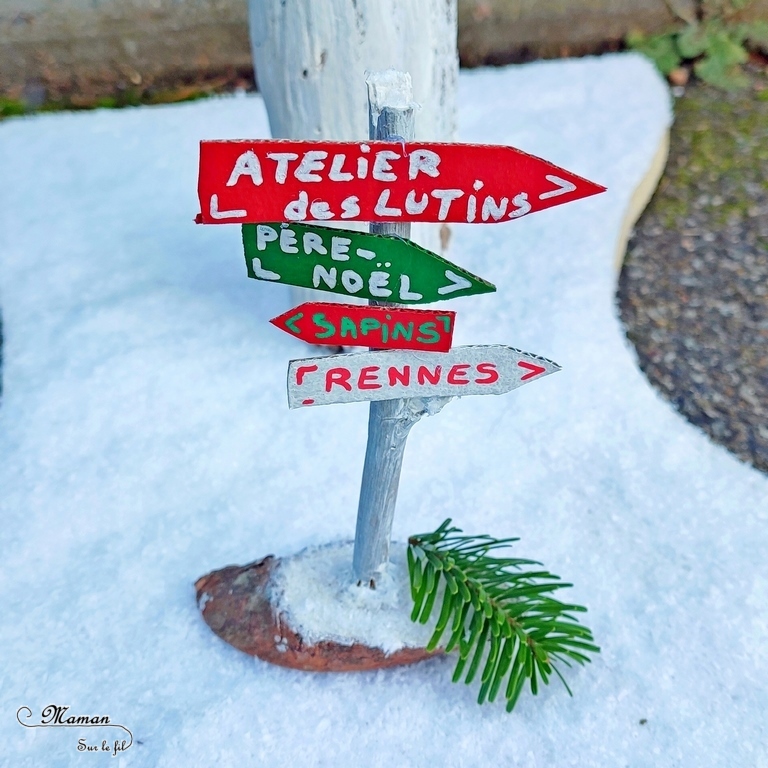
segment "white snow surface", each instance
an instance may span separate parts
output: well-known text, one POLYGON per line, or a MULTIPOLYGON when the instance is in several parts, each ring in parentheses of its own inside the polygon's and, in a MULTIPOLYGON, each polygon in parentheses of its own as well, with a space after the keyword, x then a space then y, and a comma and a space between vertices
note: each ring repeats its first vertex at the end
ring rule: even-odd
POLYGON ((768 480, 710 442, 657 396, 643 377, 616 317, 613 257, 624 211, 670 120, 669 92, 647 62, 632 54, 462 73, 460 85, 460 139, 512 144, 607 186, 607 193, 501 225, 455 226, 450 258, 497 284, 499 292, 450 302, 458 315, 455 343, 504 343, 554 359, 564 371, 505 396, 464 398, 413 428, 407 447, 393 537, 434 529, 447 516, 469 532, 522 537, 514 551, 542 562, 574 585, 568 597, 590 607, 585 618, 603 651, 590 666, 566 671, 574 699, 556 681, 536 697, 524 695, 512 716, 500 705, 477 707, 476 687, 451 684, 452 659, 365 674, 310 674, 271 666, 228 647, 201 621, 192 582, 212 569, 352 537, 367 428, 364 403, 288 411, 285 392, 287 360, 307 355, 305 347, 266 321, 288 308, 288 288, 246 279, 238 226, 194 226, 198 140, 268 135, 260 97, 229 97, 182 105, 13 119, 0 125, 0 283, 5 337, 4 394, 0 410, 1 596, 0 641, 0 762, 4 766, 308 766, 743 767, 768 765, 768 480), (24 705, 36 714, 48 704, 70 705, 72 714, 104 714, 133 730, 135 745, 116 759, 78 753, 76 741, 112 738, 96 729, 22 728, 14 715, 24 705))
POLYGON ((413 604, 410 594, 405 543, 392 542, 389 561, 378 575, 375 589, 356 585, 352 571, 353 542, 342 542, 307 548, 298 554, 282 559, 274 575, 274 604, 286 617, 290 626, 311 644, 330 639, 345 646, 358 642, 392 653, 405 647, 424 647, 430 639, 435 623, 435 616, 426 624, 411 622, 410 615, 413 604))

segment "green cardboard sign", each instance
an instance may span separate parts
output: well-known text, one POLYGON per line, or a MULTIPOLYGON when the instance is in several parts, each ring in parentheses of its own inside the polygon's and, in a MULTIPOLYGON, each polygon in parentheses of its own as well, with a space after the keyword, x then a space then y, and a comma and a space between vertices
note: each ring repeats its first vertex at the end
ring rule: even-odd
POLYGON ((412 242, 395 236, 365 233, 312 225, 271 223, 242 225, 242 232, 248 276, 252 278, 310 288, 342 295, 403 304, 424 304, 464 296, 494 292, 495 286, 412 242))

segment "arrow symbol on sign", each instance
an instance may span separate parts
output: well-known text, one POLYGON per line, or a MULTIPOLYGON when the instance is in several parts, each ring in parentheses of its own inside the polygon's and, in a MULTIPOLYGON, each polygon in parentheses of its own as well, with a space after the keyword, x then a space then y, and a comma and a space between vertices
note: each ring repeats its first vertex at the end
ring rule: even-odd
POLYGON ((285 326, 292 332, 297 335, 301 335, 301 329, 295 323, 304 316, 304 312, 299 312, 291 317, 285 320, 285 326))
POLYGON ((218 195, 212 194, 210 201, 210 214, 213 219, 244 218, 247 214, 247 211, 242 209, 236 209, 225 211, 218 210, 218 195))
POLYGON ((546 175, 545 178, 552 183, 557 185, 558 189, 543 193, 539 197, 540 200, 556 197, 576 190, 576 185, 571 182, 554 175, 546 175))
POLYGON ((546 368, 535 364, 523 361, 519 361, 518 366, 529 371, 529 372, 521 377, 521 381, 526 381, 539 375, 546 372, 546 368))
POLYGON ((464 277, 456 274, 450 270, 445 270, 445 276, 451 283, 450 285, 444 286, 437 290, 438 294, 445 295, 461 290, 472 287, 472 283, 464 277))
POLYGON ((281 280, 281 276, 277 273, 263 268, 259 258, 253 258, 252 262, 254 274, 257 279, 272 281, 277 281, 281 280))

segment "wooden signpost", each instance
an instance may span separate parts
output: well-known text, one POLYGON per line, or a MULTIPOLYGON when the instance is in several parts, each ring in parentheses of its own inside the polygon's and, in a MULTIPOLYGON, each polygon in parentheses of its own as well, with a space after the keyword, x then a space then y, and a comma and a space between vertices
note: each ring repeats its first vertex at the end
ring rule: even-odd
POLYGON ((202 141, 200 147, 199 224, 241 223, 248 277, 365 298, 371 302, 370 307, 307 302, 270 321, 284 331, 311 344, 368 346, 367 352, 292 360, 287 371, 289 408, 370 400, 368 437, 359 501, 352 570, 358 583, 374 587, 388 558, 391 529, 406 438, 411 427, 424 415, 436 414, 452 397, 505 393, 561 369, 553 361, 503 345, 451 347, 455 312, 415 310, 406 306, 495 291, 494 285, 409 241, 411 222, 500 223, 605 191, 603 187, 512 147, 415 142, 409 75, 392 71, 368 75, 370 141, 364 142, 299 141, 202 141), (370 221, 370 234, 319 226, 317 222, 370 221))
POLYGON ((602 192, 604 188, 541 159, 511 147, 483 145, 412 142, 403 137, 398 141, 351 142, 267 140, 201 142, 198 192, 201 209, 197 222, 209 224, 284 221, 351 221, 492 223, 513 220, 530 213, 602 192))
POLYGON ((449 397, 475 395, 503 394, 542 377, 560 370, 560 366, 547 359, 502 345, 458 346, 449 352, 420 354, 411 352, 377 351, 294 360, 290 362, 288 374, 288 398, 290 409, 305 406, 407 398, 449 397))
POLYGON ((452 298, 495 291, 495 286, 414 243, 399 237, 300 224, 247 224, 242 227, 243 239, 248 276, 257 279, 326 291, 346 296, 355 296, 375 301, 389 301, 404 304, 424 304, 452 298))
POLYGON ((389 307, 350 305, 319 302, 307 302, 269 321, 288 333, 311 344, 338 346, 365 346, 380 349, 409 349, 436 352, 446 352, 451 349, 455 312, 423 310, 389 307))

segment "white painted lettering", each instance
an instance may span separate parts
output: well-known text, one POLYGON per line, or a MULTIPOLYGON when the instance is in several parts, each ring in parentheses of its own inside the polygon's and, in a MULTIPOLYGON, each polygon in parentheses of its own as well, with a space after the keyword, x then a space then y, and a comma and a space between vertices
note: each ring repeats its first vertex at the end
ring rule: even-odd
POLYGON ((475 195, 470 195, 468 199, 467 208, 467 222, 470 223, 474 221, 476 217, 476 205, 477 201, 475 195))
POLYGON ((213 194, 210 199, 209 209, 210 215, 213 218, 219 220, 231 218, 243 218, 247 216, 247 211, 243 209, 234 209, 226 211, 220 211, 218 207, 218 195, 213 194))
POLYGON ((388 283, 390 275, 386 272, 378 271, 372 271, 369 278, 368 288, 370 294, 376 297, 385 298, 391 295, 393 292, 385 287, 388 283))
POLYGON ((345 182, 354 179, 353 174, 348 172, 343 172, 343 167, 346 160, 346 155, 342 154, 336 154, 333 158, 329 175, 329 180, 334 181, 345 182))
POLYGON ((349 246, 351 243, 351 239, 343 237, 333 236, 331 243, 331 259, 338 261, 345 261, 349 260, 349 246))
POLYGON ((313 286, 318 289, 321 279, 329 289, 334 289, 337 281, 337 268, 333 267, 329 270, 321 264, 316 264, 313 271, 313 286))
POLYGON ((363 278, 356 272, 352 270, 343 270, 341 277, 341 281, 343 286, 348 293, 354 294, 360 291, 364 284, 363 278))
POLYGON ((260 259, 257 257, 252 258, 252 267, 255 278, 272 281, 280 280, 281 276, 273 271, 267 270, 262 267, 260 259))
POLYGON ((358 158, 357 163, 357 177, 360 179, 366 179, 368 172, 368 166, 369 164, 367 158, 358 158))
POLYGON ((366 260, 372 260, 376 257, 376 253, 370 250, 359 248, 356 251, 356 255, 366 260))
POLYGON ((381 192, 381 193, 374 209, 374 213, 379 216, 385 216, 398 217, 402 215, 402 209, 391 207, 386 207, 389 200, 390 190, 386 189, 381 192))
POLYGON ((442 159, 434 152, 424 149, 416 149, 411 152, 409 156, 409 179, 414 180, 420 171, 433 178, 439 176, 438 166, 442 159))
POLYGON ((256 228, 256 236, 257 250, 263 251, 267 248, 267 243, 272 242, 278 239, 277 231, 273 227, 259 224, 256 228))
POLYGON ((314 172, 324 170, 325 164, 323 161, 329 154, 323 150, 310 150, 305 152, 301 162, 294 172, 295 178, 301 182, 321 182, 323 178, 314 172))
POLYGON ((310 218, 313 220, 325 220, 334 218, 334 215, 331 211, 328 203, 324 201, 313 201, 310 206, 310 218))
POLYGON ((481 217, 483 221, 488 221, 491 217, 496 221, 500 220, 506 212, 509 198, 503 197, 497 206, 494 198, 490 195, 486 197, 482 207, 481 217))
POLYGON ((452 201, 459 198, 464 194, 462 190, 456 189, 450 189, 444 190, 436 189, 431 192, 432 197, 440 200, 440 207, 438 213, 438 220, 443 221, 447 218, 452 201))
POLYGON ((250 177, 255 186, 261 185, 263 181, 260 162, 255 154, 251 149, 239 155, 228 180, 226 186, 234 186, 242 175, 246 175, 250 177))
POLYGON ((341 204, 342 211, 341 216, 342 219, 347 219, 354 218, 360 215, 359 199, 358 196, 351 196, 344 199, 341 204))
POLYGON ((410 277, 407 275, 401 275, 400 280, 399 295, 400 301, 409 301, 407 300, 417 301, 423 298, 423 294, 410 291, 410 277))
POLYGON ((445 295, 471 287, 471 282, 465 278, 447 269, 444 274, 446 278, 450 281, 450 285, 443 286, 437 290, 438 294, 445 295))
POLYGON ((407 213, 413 215, 421 214, 427 207, 429 199, 426 193, 423 194, 421 200, 417 202, 415 199, 415 190, 410 190, 406 196, 405 203, 405 208, 407 213))
POLYGON ((307 215, 308 199, 307 193, 302 191, 299 195, 298 199, 287 204, 284 210, 284 218, 288 221, 301 221, 305 220, 307 215))
POLYGON ((280 248, 283 253, 292 254, 298 253, 298 247, 296 247, 297 240, 295 232, 288 228, 282 228, 280 232, 280 248))
POLYGON ((322 255, 327 255, 327 250, 323 243, 322 237, 316 233, 312 232, 306 232, 303 236, 303 245, 304 253, 309 256, 313 251, 322 255))
POLYGON ((509 213, 508 218, 512 219, 520 217, 525 215, 531 211, 531 206, 529 202, 527 193, 523 192, 513 198, 513 204, 517 208, 509 213))
POLYGON ((276 162, 275 175, 275 181, 280 184, 284 184, 287 178, 289 161, 296 160, 298 159, 298 154, 287 152, 285 153, 266 153, 268 158, 276 162))
POLYGON ((389 161, 400 158, 399 154, 390 150, 382 150, 376 153, 372 174, 373 178, 380 181, 391 182, 396 181, 396 175, 393 171, 389 161))
POLYGON ((575 190, 577 186, 571 182, 554 175, 546 175, 545 178, 549 181, 557 185, 558 189, 548 192, 540 194, 538 199, 542 200, 566 194, 575 190))

